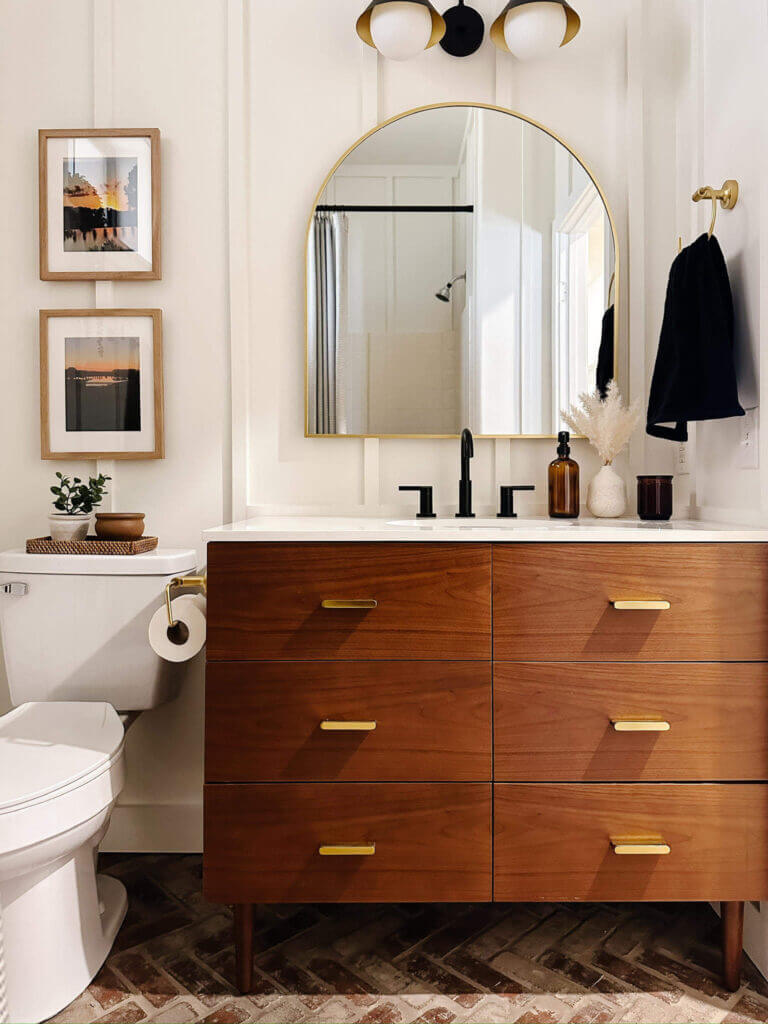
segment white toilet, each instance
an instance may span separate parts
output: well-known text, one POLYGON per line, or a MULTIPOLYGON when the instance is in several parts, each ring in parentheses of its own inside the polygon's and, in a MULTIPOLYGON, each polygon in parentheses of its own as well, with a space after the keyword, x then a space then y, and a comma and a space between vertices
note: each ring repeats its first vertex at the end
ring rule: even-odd
POLYGON ((8 1021, 35 1024, 57 1013, 86 988, 106 958, 128 907, 125 889, 116 879, 95 874, 96 855, 124 780, 124 723, 120 715, 156 707, 176 696, 185 668, 159 660, 148 645, 146 630, 171 578, 195 571, 195 551, 161 551, 130 557, 28 555, 22 552, 0 553, 0 633, 14 711, 0 717, 0 925, 4 963, 8 1021))

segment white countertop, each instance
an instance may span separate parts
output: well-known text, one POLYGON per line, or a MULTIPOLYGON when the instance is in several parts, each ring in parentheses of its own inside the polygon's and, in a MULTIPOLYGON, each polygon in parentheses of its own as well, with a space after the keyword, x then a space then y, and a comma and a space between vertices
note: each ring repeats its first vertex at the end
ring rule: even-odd
POLYGON ((552 542, 611 543, 676 543, 707 542, 730 543, 768 542, 768 527, 689 521, 673 521, 666 523, 641 522, 637 519, 601 520, 584 517, 576 521, 558 521, 547 519, 498 519, 480 518, 460 521, 455 519, 414 520, 390 518, 322 517, 260 517, 207 530, 203 536, 206 542, 507 542, 531 543, 552 542))

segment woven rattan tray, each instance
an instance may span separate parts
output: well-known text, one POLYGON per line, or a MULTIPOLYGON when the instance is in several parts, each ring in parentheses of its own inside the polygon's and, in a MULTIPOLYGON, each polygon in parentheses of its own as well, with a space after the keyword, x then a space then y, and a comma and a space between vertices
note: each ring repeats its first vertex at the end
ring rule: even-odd
POLYGON ((116 540, 103 540, 96 537, 90 537, 80 541, 53 541, 49 536, 27 540, 26 545, 26 552, 32 554, 96 555, 119 556, 143 554, 155 550, 158 545, 158 537, 143 537, 137 540, 120 541, 116 540))

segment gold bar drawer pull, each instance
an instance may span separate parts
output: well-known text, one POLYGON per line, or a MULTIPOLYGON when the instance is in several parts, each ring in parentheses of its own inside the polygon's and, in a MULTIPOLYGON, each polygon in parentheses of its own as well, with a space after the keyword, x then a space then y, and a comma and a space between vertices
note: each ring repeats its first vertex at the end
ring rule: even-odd
POLYGON ((320 856, 343 857, 365 857, 375 855, 375 843, 368 845, 321 845, 318 852, 320 856))
POLYGON ((670 610, 671 606, 671 602, 664 600, 620 600, 609 602, 616 611, 663 611, 670 610))
POLYGON ((376 730, 377 726, 377 721, 343 721, 323 720, 320 725, 321 731, 340 732, 371 732, 376 730))
POLYGON ((652 732, 657 733, 670 731, 671 727, 669 722, 659 719, 649 719, 612 719, 611 723, 615 732, 652 732))
POLYGON ((660 837, 647 837, 611 838, 611 844, 616 855, 625 856, 665 856, 671 854, 671 847, 660 837))
POLYGON ((330 599, 322 601, 322 608, 330 610, 367 610, 374 609, 379 605, 376 599, 360 599, 344 600, 330 599))

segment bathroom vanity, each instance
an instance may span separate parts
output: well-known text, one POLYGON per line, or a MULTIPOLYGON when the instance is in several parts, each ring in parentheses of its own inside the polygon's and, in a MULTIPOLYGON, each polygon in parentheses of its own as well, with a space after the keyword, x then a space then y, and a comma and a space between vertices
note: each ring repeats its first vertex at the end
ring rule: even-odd
POLYGON ((208 532, 208 634, 206 702, 205 897, 236 907, 239 985, 251 986, 252 906, 272 902, 591 901, 720 901, 724 912, 724 981, 739 986, 744 900, 768 900, 768 531, 690 524, 495 522, 300 519, 260 519, 208 532))

